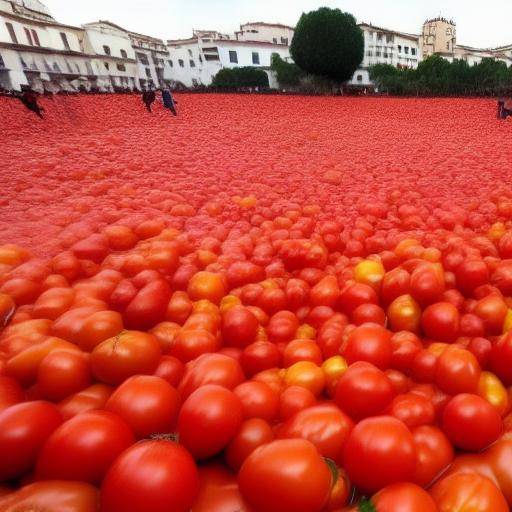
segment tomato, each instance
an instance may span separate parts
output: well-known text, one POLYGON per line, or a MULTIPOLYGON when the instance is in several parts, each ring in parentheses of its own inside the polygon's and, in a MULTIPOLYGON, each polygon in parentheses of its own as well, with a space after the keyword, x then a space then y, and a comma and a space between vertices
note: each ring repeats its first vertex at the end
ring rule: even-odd
POLYGON ((471 295, 475 289, 489 282, 489 271, 485 262, 476 260, 466 260, 459 265, 456 270, 457 287, 467 296, 471 295))
POLYGON ((258 447, 273 441, 274 434, 268 422, 260 418, 252 418, 244 421, 241 426, 239 431, 230 442, 226 449, 226 460, 229 466, 234 470, 238 471, 243 463, 252 452, 258 447))
POLYGON ((47 355, 41 362, 38 369, 37 382, 38 389, 43 397, 52 401, 59 401, 88 387, 91 383, 90 359, 88 355, 80 352, 60 350, 54 350, 47 355))
POLYGON ((411 512, 415 511, 428 512, 438 512, 437 506, 431 496, 419 486, 412 483, 397 483, 385 487, 372 497, 371 502, 378 512, 411 512))
POLYGON ((289 367, 286 371, 284 379, 286 386, 293 386, 298 385, 310 390, 315 396, 319 396, 323 390, 325 385, 325 376, 321 368, 314 363, 309 361, 300 361, 289 367))
POLYGON ((438 387, 444 392, 451 395, 455 395, 461 393, 472 393, 476 391, 480 380, 481 370, 476 358, 470 351, 454 346, 448 346, 442 353, 437 360, 435 381, 438 387))
POLYGON ((51 320, 55 320, 69 309, 75 297, 75 290, 68 288, 51 288, 40 295, 34 304, 34 308, 32 314, 33 318, 46 318, 51 320))
POLYGON ((483 398, 496 408, 499 414, 502 416, 509 410, 509 397, 506 389, 498 378, 493 374, 489 372, 482 372, 480 378, 477 391, 478 395, 483 398))
POLYGON ((226 355, 220 354, 204 354, 195 360, 189 363, 186 369, 185 374, 180 382, 178 390, 184 400, 197 389, 208 384, 214 384, 222 386, 228 389, 233 389, 246 380, 241 367, 238 361, 226 355))
POLYGON ((11 406, 24 400, 24 392, 23 390, 16 380, 6 376, 0 375, 0 413, 5 409, 11 406))
POLYGON ((166 319, 172 322, 175 322, 181 325, 186 321, 192 311, 193 307, 193 303, 188 296, 185 291, 175 291, 171 297, 170 301, 169 301, 166 313, 166 319))
POLYGON ((358 361, 365 361, 371 363, 379 368, 383 370, 389 368, 392 356, 391 333, 384 328, 375 324, 365 324, 354 329, 349 335, 343 350, 342 354, 346 359, 349 365, 358 361))
POLYGON ((443 430, 454 445, 462 449, 470 451, 478 451, 485 448, 498 439, 503 430, 503 425, 501 417, 497 410, 488 402, 477 395, 465 394, 459 394, 450 400, 444 409, 443 418, 443 430))
POLYGON ((441 472, 447 468, 454 458, 454 451, 450 442, 444 433, 438 427, 427 425, 414 428, 412 433, 417 455, 417 463, 415 473, 412 480, 417 484, 424 487, 431 483, 441 472))
POLYGON ((240 361, 243 369, 247 376, 250 377, 262 371, 278 367, 281 361, 281 355, 276 345, 272 343, 264 341, 259 341, 248 346, 243 350, 240 361))
POLYGON ((417 335, 407 331, 399 331, 401 332, 394 333, 391 338, 392 352, 391 362, 390 364, 392 368, 404 372, 409 372, 416 355, 422 350, 423 346, 417 335))
POLYGON ((305 361, 309 361, 317 365, 322 365, 322 354, 320 349, 316 342, 311 340, 297 339, 287 344, 283 353, 283 366, 287 368, 298 362, 305 361))
POLYGON ((432 488, 431 494, 438 508, 439 512, 463 512, 467 510, 472 510, 480 512, 505 512, 509 510, 508 506, 500 490, 495 486, 491 480, 476 474, 457 474, 442 479, 432 488))
POLYGON ((75 338, 76 342, 83 351, 90 352, 100 343, 119 334, 123 329, 122 317, 119 312, 106 310, 96 312, 85 318, 75 338))
POLYGON ((438 302, 427 307, 424 311, 422 317, 422 326, 426 336, 437 341, 446 342, 453 342, 459 333, 459 328, 460 316, 458 310, 451 303, 445 302, 438 302))
POLYGON ((99 504, 99 493, 97 489, 91 485, 83 482, 55 481, 42 481, 27 485, 12 493, 0 498, 0 509, 4 512, 16 512, 24 510, 50 511, 53 512, 97 512, 99 504))
POLYGON ((232 391, 217 385, 208 384, 201 387, 188 396, 181 408, 178 420, 178 430, 181 442, 195 458, 200 459, 208 458, 220 452, 235 436, 242 423, 243 417, 242 405, 239 399, 232 391))
POLYGON ((432 304, 440 299, 445 289, 444 277, 442 268, 438 265, 430 263, 424 263, 415 268, 411 274, 410 287, 410 295, 423 307, 432 304))
POLYGON ((348 286, 342 290, 338 303, 338 307, 345 313, 348 315, 352 315, 353 311, 362 304, 378 304, 378 298, 374 289, 369 285, 362 283, 355 283, 348 286))
POLYGON ((85 412, 96 409, 103 409, 113 391, 111 387, 104 384, 95 384, 75 394, 58 404, 58 407, 65 420, 82 413, 85 412))
POLYGON ((255 340, 259 324, 258 320, 250 310, 242 306, 234 306, 223 315, 222 332, 223 342, 228 345, 237 347, 244 348, 253 343, 255 340))
POLYGON ((307 439, 315 445, 320 454, 333 460, 341 464, 342 451, 345 443, 354 425, 351 419, 342 412, 335 406, 331 404, 327 405, 318 405, 304 409, 298 412, 287 421, 279 427, 277 435, 280 438, 300 438, 307 439))
POLYGON ((153 335, 137 331, 122 331, 119 335, 106 340, 95 347, 91 355, 91 369, 95 378, 107 384, 118 385, 131 376, 137 374, 152 374, 157 367, 161 354, 160 346, 157 340, 153 335))
POLYGON ((261 418, 271 423, 276 417, 279 410, 279 395, 271 388, 263 382, 252 381, 248 381, 238 385, 233 391, 239 399, 242 405, 243 415, 245 419, 256 418, 261 418))
POLYGON ((509 333, 499 339, 493 346, 490 353, 490 367, 493 373, 497 375, 504 384, 508 386, 512 384, 512 333, 509 333))
POLYGON ((161 357, 160 361, 154 373, 154 375, 162 378, 174 387, 178 386, 185 372, 185 367, 183 363, 178 359, 172 356, 165 355, 161 357))
POLYGON ((70 480, 85 481, 91 483, 100 483, 109 467, 118 455, 135 442, 133 434, 129 427, 121 418, 107 411, 90 411, 78 415, 68 420, 55 430, 46 441, 38 457, 36 469, 36 478, 43 480, 70 480))
POLYGON ((396 396, 388 407, 387 412, 391 416, 393 416, 400 420, 411 429, 424 425, 432 425, 435 421, 435 410, 432 402, 425 397, 414 393, 407 393, 396 396))
POLYGON ((198 492, 199 486, 199 478, 196 466, 190 454, 181 446, 170 441, 157 440, 139 442, 122 453, 115 461, 109 469, 101 486, 101 512, 117 512, 121 510, 128 512, 144 512, 150 510, 154 512, 186 512, 190 510, 198 492))
POLYGON ((169 354, 177 358, 181 361, 185 363, 195 359, 204 354, 215 352, 220 349, 219 339, 211 333, 205 330, 200 329, 194 330, 186 330, 182 329, 176 336, 173 341, 173 343, 168 351, 169 354))
POLYGON ((5 481, 23 476, 33 468, 41 449, 48 438, 59 426, 63 420, 62 416, 55 405, 42 401, 19 403, 7 408, 0 412, 0 452, 2 456, 0 460, 0 481, 5 481))
POLYGON ((414 333, 419 333, 421 325, 421 309, 414 299, 409 295, 401 295, 394 300, 388 307, 387 314, 391 330, 395 332, 400 331, 408 331, 414 333))
POLYGON ((137 438, 144 438, 154 434, 162 434, 172 432, 177 418, 179 398, 176 389, 160 377, 150 376, 133 376, 122 383, 109 398, 104 409, 114 413, 123 419, 135 434, 137 438))
POLYGON ((266 329, 270 341, 275 343, 284 342, 288 342, 292 340, 299 326, 299 322, 295 314, 289 311, 279 311, 271 317, 266 329))
POLYGON ((416 451, 412 435, 405 425, 397 419, 387 416, 377 416, 363 420, 354 427, 345 444, 343 457, 344 461, 344 467, 352 483, 364 491, 375 492, 391 484, 406 481, 410 481, 414 474, 416 463, 416 451), (385 468, 385 471, 368 471, 368 468, 385 468))
POLYGON ((382 371, 369 363, 360 362, 352 364, 341 377, 338 383, 335 396, 335 401, 342 411, 343 411, 355 420, 357 420, 376 415, 383 412, 385 408, 389 405, 394 396, 394 389, 392 383, 382 371))
POLYGON ((318 305, 334 307, 338 300, 340 291, 337 278, 331 275, 327 275, 318 282, 310 291, 310 304, 313 306, 320 306, 318 305))
POLYGON ((241 493, 255 512, 320 512, 328 500, 332 482, 332 477, 328 467, 318 453, 314 445, 308 441, 301 439, 288 439, 271 442, 258 448, 250 454, 241 467, 238 478, 241 493))
POLYGON ((195 274, 190 280, 188 284, 187 292, 190 298, 194 301, 203 299, 207 299, 216 304, 219 303, 226 293, 224 281, 220 275, 209 272, 202 271, 195 274))

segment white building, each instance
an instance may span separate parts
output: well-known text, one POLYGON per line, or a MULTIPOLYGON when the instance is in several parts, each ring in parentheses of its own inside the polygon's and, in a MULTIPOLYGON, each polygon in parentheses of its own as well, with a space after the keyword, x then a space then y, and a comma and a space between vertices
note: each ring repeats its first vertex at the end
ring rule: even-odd
POLYGON ((275 44, 281 44, 287 46, 291 45, 294 33, 294 28, 286 25, 261 22, 251 22, 240 26, 240 30, 235 32, 235 39, 241 41, 250 41, 271 42, 275 44))
POLYGON ((183 84, 188 87, 204 85, 210 85, 214 76, 223 68, 229 68, 250 66, 264 69, 268 73, 271 87, 276 85, 270 72, 272 54, 276 53, 286 60, 290 60, 289 44, 275 43, 273 41, 249 40, 246 34, 241 40, 215 31, 201 31, 195 30, 191 38, 187 39, 168 41, 169 57, 172 68, 172 76, 174 80, 183 84))
POLYGON ((370 24, 362 23, 359 26, 363 32, 365 45, 363 61, 358 69, 349 83, 350 85, 366 87, 372 85, 370 78, 369 68, 374 65, 379 64, 388 64, 396 67, 411 68, 416 69, 422 58, 421 36, 397 31, 374 26, 370 24))
POLYGON ((55 21, 43 4, 35 0, 0 0, 0 88, 20 90, 22 86, 29 86, 37 90, 75 90, 83 84, 87 84, 96 77, 91 64, 90 57, 84 49, 84 32, 82 28, 65 25, 55 21))

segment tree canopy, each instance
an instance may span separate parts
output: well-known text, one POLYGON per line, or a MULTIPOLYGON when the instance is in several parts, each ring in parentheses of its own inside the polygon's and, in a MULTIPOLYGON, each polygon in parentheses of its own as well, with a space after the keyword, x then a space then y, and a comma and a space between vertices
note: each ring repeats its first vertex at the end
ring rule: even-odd
POLYGON ((235 89, 245 87, 256 87, 269 88, 269 83, 268 76, 266 72, 260 69, 253 67, 238 67, 234 68, 225 68, 220 70, 215 76, 212 81, 212 86, 225 89, 235 89))
POLYGON ((353 16, 340 10, 323 7, 317 10, 302 14, 296 27, 290 50, 294 62, 303 70, 309 73, 325 77, 338 82, 342 82, 350 80, 363 59, 364 53, 364 35, 353 16))

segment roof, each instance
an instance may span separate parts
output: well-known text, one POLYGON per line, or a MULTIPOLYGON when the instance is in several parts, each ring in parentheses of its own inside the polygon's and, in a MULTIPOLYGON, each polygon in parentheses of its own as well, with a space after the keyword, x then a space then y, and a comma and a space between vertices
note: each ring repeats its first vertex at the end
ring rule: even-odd
POLYGON ((438 21, 444 22, 450 24, 454 26, 456 26, 456 23, 451 19, 449 20, 441 16, 439 16, 434 18, 428 19, 424 22, 424 24, 431 23, 438 21))
POLYGON ((123 32, 129 33, 129 31, 107 20, 98 20, 100 21, 92 22, 88 23, 84 25, 85 27, 89 26, 98 25, 107 25, 112 27, 123 32))
POLYGON ((373 25, 370 23, 363 23, 365 22, 357 24, 359 27, 363 26, 371 28, 377 31, 380 31, 389 33, 401 36, 402 37, 415 40, 419 40, 421 36, 416 34, 412 34, 398 31, 377 26, 373 25))
POLYGON ((186 39, 168 40, 167 43, 169 45, 175 45, 186 44, 195 43, 199 40, 198 36, 196 36, 186 39))
POLYGON ((277 23, 257 22, 248 22, 241 25, 240 24, 240 29, 248 25, 259 25, 286 29, 295 30, 295 27, 293 27, 286 25, 277 23))
POLYGON ((161 39, 134 32, 129 32, 129 35, 134 37, 135 38, 143 39, 152 42, 160 44, 165 44, 163 40, 161 39))
POLYGON ((0 10, 1 15, 4 17, 24 22, 25 23, 30 23, 42 26, 51 26, 60 27, 83 31, 84 28, 65 24, 56 21, 52 19, 42 19, 29 17, 14 13, 0 10))
POLYGON ((279 43, 275 43, 266 41, 261 41, 239 40, 231 40, 219 39, 215 39, 214 42, 217 43, 225 43, 237 45, 263 45, 268 46, 288 48, 289 45, 279 43))

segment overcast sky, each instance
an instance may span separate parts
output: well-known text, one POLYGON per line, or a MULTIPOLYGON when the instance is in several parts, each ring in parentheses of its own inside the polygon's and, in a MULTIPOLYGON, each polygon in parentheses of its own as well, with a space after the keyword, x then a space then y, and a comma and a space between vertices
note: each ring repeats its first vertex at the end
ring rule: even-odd
POLYGON ((216 29, 223 32, 233 32, 240 23, 251 21, 276 22, 295 25, 302 12, 312 10, 322 6, 335 7, 353 13, 358 20, 406 32, 419 33, 424 19, 441 14, 445 17, 454 19, 457 23, 459 43, 485 47, 512 44, 512 0, 323 0, 102 0, 43 0, 58 21, 76 25, 100 19, 107 19, 130 30, 167 39, 191 36, 192 29, 216 29))

